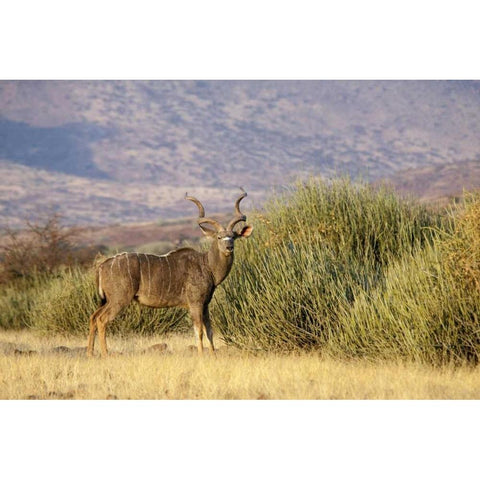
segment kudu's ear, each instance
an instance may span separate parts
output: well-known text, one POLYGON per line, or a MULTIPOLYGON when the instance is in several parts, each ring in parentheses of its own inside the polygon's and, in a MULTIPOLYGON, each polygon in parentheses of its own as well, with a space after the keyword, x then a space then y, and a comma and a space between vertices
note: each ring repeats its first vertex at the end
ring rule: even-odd
POLYGON ((201 224, 199 224, 199 226, 201 229, 203 234, 207 236, 213 237, 216 236, 216 230, 209 228, 201 224))
POLYGON ((242 237, 246 238, 250 236, 253 230, 253 227, 248 225, 245 225, 240 232, 235 234, 236 236, 236 238, 242 237))

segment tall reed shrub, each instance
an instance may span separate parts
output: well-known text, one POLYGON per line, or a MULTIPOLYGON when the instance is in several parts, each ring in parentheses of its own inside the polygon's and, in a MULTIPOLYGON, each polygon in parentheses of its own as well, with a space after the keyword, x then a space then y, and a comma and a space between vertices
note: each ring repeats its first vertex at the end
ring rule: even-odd
POLYGON ((47 274, 38 272, 27 277, 23 277, 17 278, 7 283, 0 284, 0 328, 5 329, 17 329, 26 328, 29 323, 30 310, 40 292, 45 288, 49 281, 51 276, 47 274))
POLYGON ((217 294, 214 310, 217 326, 228 343, 247 349, 286 350, 324 347, 333 341, 339 333, 339 315, 350 308, 359 294, 374 289, 384 281, 388 266, 405 255, 411 255, 433 241, 434 231, 441 223, 441 218, 423 206, 400 198, 386 188, 377 189, 365 184, 355 184, 346 179, 329 182, 311 180, 282 195, 275 197, 262 212, 249 219, 255 226, 254 236, 238 248, 234 271, 217 294))
POLYGON ((386 274, 385 281, 372 290, 360 292, 352 305, 344 309, 337 318, 337 334, 326 347, 328 351, 340 356, 391 359, 405 359, 438 365, 449 363, 478 362, 480 351, 480 296, 463 282, 459 282, 455 269, 450 268, 444 247, 440 241, 432 246, 428 246, 412 255, 408 255, 391 265, 386 274))

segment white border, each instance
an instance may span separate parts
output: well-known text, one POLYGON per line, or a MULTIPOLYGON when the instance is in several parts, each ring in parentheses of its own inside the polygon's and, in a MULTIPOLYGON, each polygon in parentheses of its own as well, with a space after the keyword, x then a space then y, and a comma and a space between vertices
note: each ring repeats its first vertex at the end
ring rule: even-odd
POLYGON ((2 26, 0 33, 1 56, 0 79, 305 79, 479 79, 478 54, 478 18, 475 1, 460 0, 455 2, 406 0, 400 2, 387 2, 383 0, 287 1, 244 0, 240 2, 226 2, 222 0, 131 1, 89 0, 74 3, 61 0, 6 0, 1 6, 2 26))
MULTIPOLYGON (((479 79, 478 19, 473 2, 423 2, 407 0, 401 2, 339 0, 328 2, 244 0, 240 2, 212 1, 115 1, 85 0, 81 2, 7 0, 2 6, 0 79, 259 79, 479 79)), ((11 402, 0 402, 2 469, 6 477, 64 478, 71 475, 87 478, 100 476, 185 478, 189 473, 198 478, 274 478, 285 475, 295 478, 461 478, 478 470, 471 433, 479 430, 478 402, 71 402, 63 401, 11 402)))

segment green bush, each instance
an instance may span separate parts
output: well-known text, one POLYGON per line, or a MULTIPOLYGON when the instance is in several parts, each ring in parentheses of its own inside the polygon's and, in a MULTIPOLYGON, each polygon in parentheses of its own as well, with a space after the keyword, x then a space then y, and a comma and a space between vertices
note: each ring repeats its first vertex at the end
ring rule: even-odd
POLYGON ((459 215, 451 216, 453 225, 453 233, 442 232, 442 250, 446 255, 446 262, 449 268, 455 275, 459 283, 469 288, 474 288, 478 293, 480 290, 480 192, 475 193, 465 193, 462 208, 462 213, 459 215))
POLYGON ((421 205, 402 199, 387 189, 376 189, 364 184, 354 184, 347 180, 329 182, 313 181, 298 185, 296 189, 271 201, 264 212, 249 219, 255 226, 254 236, 238 248, 233 272, 216 295, 214 314, 217 326, 228 343, 251 350, 290 350, 300 348, 322 348, 325 352, 327 347, 336 345, 344 333, 341 325, 359 296, 375 291, 384 284, 389 267, 403 257, 412 256, 434 242, 437 229, 442 226, 442 218, 421 205))
POLYGON ((473 294, 472 290, 457 281, 456 272, 448 268, 448 262, 441 244, 429 246, 413 255, 409 255, 392 265, 387 272, 385 281, 374 290, 360 292, 351 307, 346 309, 337 318, 337 334, 329 343, 327 350, 344 357, 356 357, 396 359, 400 358, 438 365, 448 363, 478 362, 480 351, 480 330, 479 326, 480 296, 473 294))
POLYGON ((315 348, 327 354, 342 358, 403 359, 439 365, 447 363, 478 363, 480 356, 480 195, 466 195, 465 206, 453 214, 441 216, 417 204, 402 199, 385 189, 375 190, 365 185, 354 185, 345 180, 330 183, 316 182, 298 186, 296 190, 271 202, 266 211, 252 220, 256 228, 255 237, 238 248, 236 265, 215 303, 217 325, 228 343, 251 350, 290 350, 298 348, 315 348))
POLYGON ((30 276, 17 278, 7 283, 1 284, 0 295, 0 328, 7 329, 19 329, 27 327, 29 323, 30 310, 37 296, 49 281, 50 275, 37 273, 30 276))

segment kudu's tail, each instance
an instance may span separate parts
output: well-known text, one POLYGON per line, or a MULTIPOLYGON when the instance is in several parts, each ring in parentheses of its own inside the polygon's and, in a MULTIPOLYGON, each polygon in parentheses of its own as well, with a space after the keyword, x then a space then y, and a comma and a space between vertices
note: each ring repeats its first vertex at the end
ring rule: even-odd
POLYGON ((102 264, 106 259, 104 255, 99 254, 95 259, 94 263, 95 273, 96 288, 101 300, 101 306, 105 304, 106 302, 106 297, 101 285, 100 268, 102 264))
POLYGON ((96 283, 97 291, 100 297, 101 301, 101 306, 103 306, 106 302, 106 297, 101 285, 100 280, 100 269, 98 268, 96 268, 96 283))

